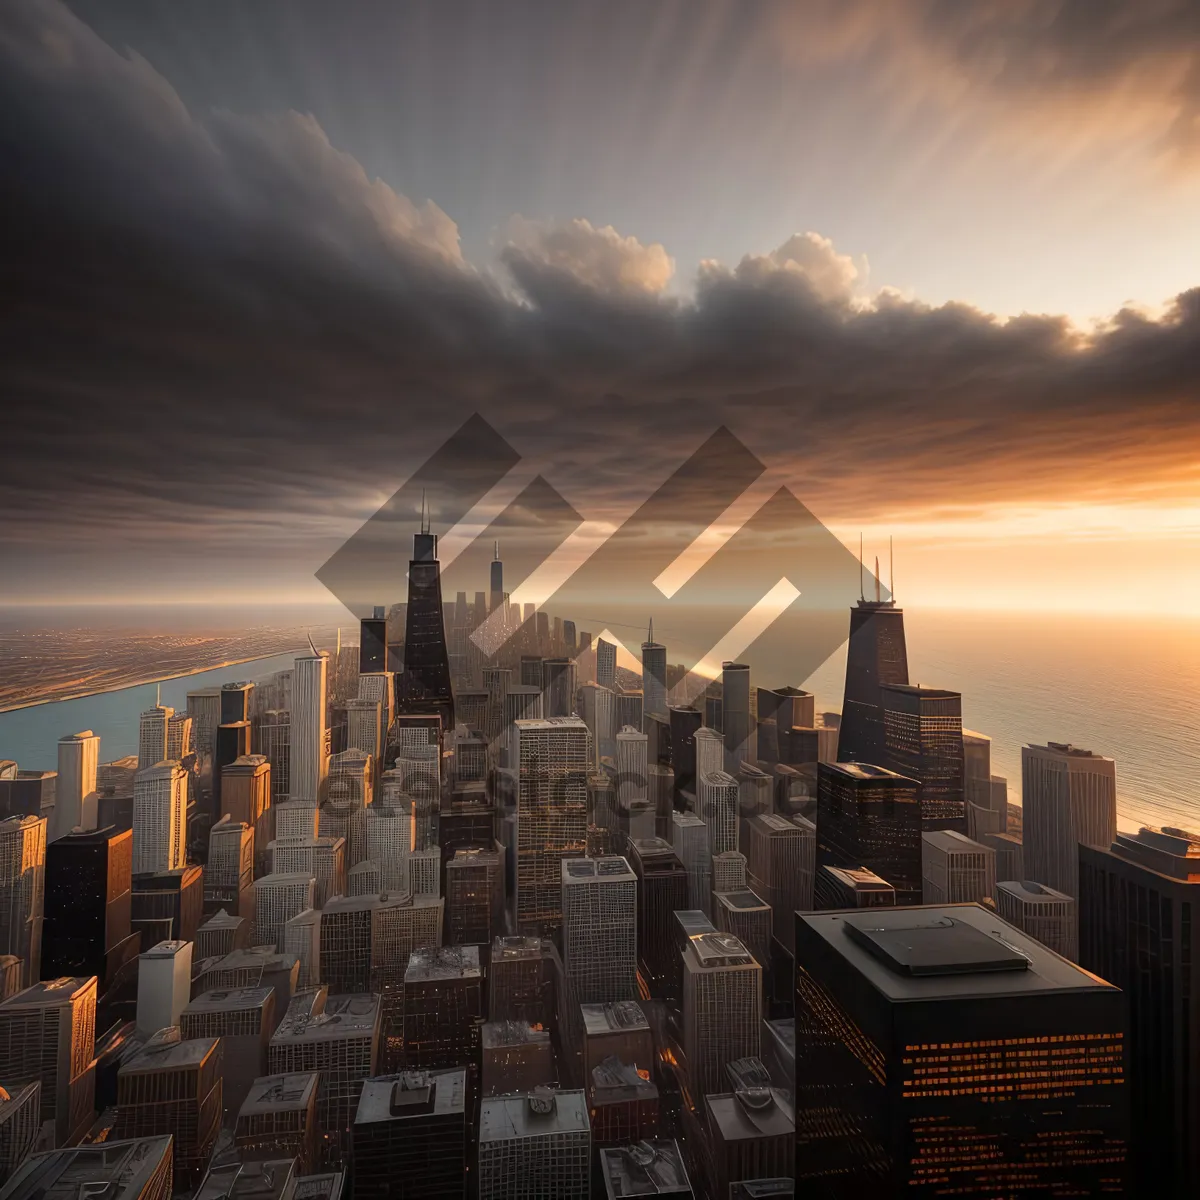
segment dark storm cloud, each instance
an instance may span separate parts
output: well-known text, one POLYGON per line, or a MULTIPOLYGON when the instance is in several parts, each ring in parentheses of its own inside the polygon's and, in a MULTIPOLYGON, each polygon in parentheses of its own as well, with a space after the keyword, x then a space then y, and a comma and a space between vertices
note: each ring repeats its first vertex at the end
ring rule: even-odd
POLYGON ((645 493, 721 422, 769 461, 794 464, 807 501, 834 513, 867 515, 903 504, 980 503, 999 496, 1120 495, 1156 474, 1168 483, 1196 461, 1200 292, 1185 293, 1157 322, 1127 311, 1089 337, 1052 315, 999 322, 963 304, 930 308, 886 292, 865 301, 856 265, 811 233, 731 267, 707 262, 686 294, 671 292, 668 252, 587 222, 519 223, 494 270, 463 261, 453 219, 432 202, 414 202, 368 174, 307 115, 189 112, 167 81, 134 53, 120 54, 52 0, 11 0, 0 13, 0 168, 8 217, 0 236, 4 296, 4 536, 19 571, 36 561, 37 543, 189 548, 261 545, 263 557, 305 554, 313 537, 342 537, 470 411, 480 410, 523 450, 549 453, 554 484, 584 513, 645 493))

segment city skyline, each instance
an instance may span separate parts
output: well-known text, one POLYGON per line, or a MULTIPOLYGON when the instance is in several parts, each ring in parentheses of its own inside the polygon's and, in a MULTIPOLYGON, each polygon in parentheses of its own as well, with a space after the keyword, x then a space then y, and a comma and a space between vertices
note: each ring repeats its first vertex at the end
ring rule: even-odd
POLYGON ((459 422, 479 410, 530 457, 556 465, 546 479, 590 521, 611 526, 718 424, 727 423, 844 543, 898 541, 904 599, 919 604, 1192 613, 1200 537, 1194 372, 1198 330, 1193 245, 1196 20, 1190 4, 1109 5, 1093 23, 1073 5, 973 6, 969 16, 936 4, 817 6, 801 16, 764 2, 739 24, 731 6, 706 2, 695 20, 667 5, 656 20, 620 6, 573 88, 539 64, 578 46, 591 27, 586 5, 522 6, 499 24, 471 6, 356 6, 333 47, 320 9, 296 9, 283 39, 270 6, 234 33, 222 10, 175 6, 170 18, 130 5, 18 0, 4 12, 5 97, 24 119, 6 123, 5 193, 19 215, 4 258, 21 330, 5 360, 13 455, 5 480, 5 602, 324 598, 312 572, 459 422), (446 81, 393 69, 473 15, 475 23, 446 81), (614 63, 640 63, 637 88, 618 88, 614 63), (320 44, 322 88, 301 67, 320 44), (705 163, 721 182, 697 187, 705 163))

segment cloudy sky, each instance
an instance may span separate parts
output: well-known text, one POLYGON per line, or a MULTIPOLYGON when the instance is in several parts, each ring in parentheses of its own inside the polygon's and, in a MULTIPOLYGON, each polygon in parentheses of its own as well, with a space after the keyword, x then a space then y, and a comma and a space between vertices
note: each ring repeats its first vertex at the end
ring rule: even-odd
POLYGON ((0 7, 0 274, 3 278, 0 601, 323 597, 313 573, 473 411, 483 413, 585 519, 616 524, 722 423, 849 545, 864 531, 870 556, 896 536, 900 596, 913 603, 1195 612, 1200 586, 1200 164, 1200 7, 1192 0, 947 0, 412 2, 9 0, 0 7))

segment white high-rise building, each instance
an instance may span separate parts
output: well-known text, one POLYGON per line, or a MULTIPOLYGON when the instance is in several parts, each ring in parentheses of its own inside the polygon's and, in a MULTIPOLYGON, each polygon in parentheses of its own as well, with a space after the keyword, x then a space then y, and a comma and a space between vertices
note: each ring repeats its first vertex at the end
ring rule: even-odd
POLYGON ((330 757, 320 813, 319 830, 321 836, 345 839, 347 867, 355 865, 366 857, 365 834, 366 809, 374 802, 373 759, 361 750, 350 749, 330 757))
POLYGON ((169 722, 174 713, 173 708, 157 705, 139 714, 138 765, 140 771, 153 766, 167 759, 168 731, 169 722))
POLYGON ((189 941, 169 940, 159 943, 139 956, 136 1019, 139 1033, 149 1037, 161 1030, 179 1024, 180 1014, 190 1001, 191 973, 193 954, 193 943, 189 941))
POLYGON ((369 756, 373 762, 378 762, 383 752, 383 745, 380 740, 381 734, 381 707, 379 701, 363 698, 351 698, 346 702, 347 724, 347 749, 356 749, 369 756))
POLYGON ((298 988, 316 987, 321 981, 320 966, 320 937, 321 913, 309 907, 285 922, 282 935, 282 953, 295 955, 299 961, 298 988))
POLYGON ((394 690, 394 675, 391 671, 359 674, 357 695, 359 699, 375 702, 379 704, 379 725, 378 754, 381 760, 386 750, 389 731, 393 720, 394 690))
POLYGON ((325 836, 301 840, 276 840, 269 844, 271 873, 278 876, 298 875, 313 878, 315 885, 313 905, 320 910, 331 897, 346 894, 346 859, 344 839, 325 836))
POLYGON ((624 857, 610 856, 598 858, 573 858, 562 862, 564 968, 574 987, 573 998, 575 1003, 599 1003, 637 999, 637 961, 636 918, 637 878, 624 857))
POLYGON ((522 935, 550 936, 562 921, 562 860, 585 854, 587 830, 587 781, 592 752, 590 731, 578 716, 516 721, 515 725, 519 772, 516 819, 515 912, 517 932, 522 935))
POLYGON ((1078 846, 1084 845, 1109 849, 1116 836, 1115 761, 1065 743, 1049 742, 1046 746, 1027 745, 1022 748, 1022 769, 1024 866, 1027 877, 1078 899, 1078 846))
POLYGON ((177 869, 186 865, 186 829, 187 775, 178 763, 162 761, 155 765, 139 770, 134 778, 133 815, 133 874, 154 873, 177 869))
POLYGON ((941 830, 923 833, 922 838, 922 903, 928 905, 972 902, 977 903, 995 895, 995 850, 970 839, 958 831, 941 830))
POLYGON ((365 835, 367 860, 379 864, 382 890, 394 893, 409 891, 409 876, 408 861, 413 848, 412 806, 406 807, 384 803, 375 803, 366 813, 365 835))
POLYGON ((1075 899, 1058 890, 1033 881, 1003 881, 996 884, 995 901, 998 915, 1051 950, 1073 961, 1078 957, 1077 924, 1077 907, 1075 899))
POLYGON ((688 907, 709 913, 711 905, 711 857, 708 850, 707 830, 704 821, 694 813, 675 811, 671 814, 672 824, 672 846, 677 857, 687 873, 688 893, 688 907))
POLYGON ((616 734, 617 799, 620 812, 627 814, 633 805, 646 803, 648 788, 648 736, 627 725, 616 734))
POLYGON ((690 1089, 694 1099, 729 1090, 724 1067, 737 1059, 759 1056, 762 1007, 762 968, 738 938, 730 934, 714 932, 693 936, 683 952, 683 1015, 684 1045, 690 1089))
POLYGON ((271 873, 256 880, 254 884, 255 900, 254 945, 259 946, 270 946, 277 950, 281 949, 284 926, 296 915, 314 907, 316 880, 302 873, 292 874, 271 873))
POLYGON ((739 783, 734 777, 721 769, 698 776, 698 798, 700 814, 708 829, 709 854, 714 856, 738 849, 738 831, 739 783))
POLYGON ((701 726, 694 735, 694 740, 696 759, 696 780, 698 781, 706 775, 724 771, 725 753, 723 735, 718 731, 707 726, 701 726))
POLYGON ((192 738, 193 748, 199 760, 205 763, 210 762, 215 748, 215 731, 221 723, 221 693, 219 688, 204 688, 187 692, 187 712, 192 718, 192 738))
POLYGON ((165 759, 169 761, 181 761, 192 753, 192 718, 185 712, 172 714, 167 723, 167 735, 165 759))
POLYGON ((74 828, 95 829, 97 821, 97 773, 99 762, 100 738, 89 729, 58 739, 58 768, 55 792, 55 803, 50 818, 48 840, 55 840, 70 833, 74 828))
POLYGON ((292 799, 317 803, 321 798, 328 765, 327 692, 327 657, 315 653, 296 657, 293 676, 293 706, 291 711, 289 779, 292 799))
POLYGON ((724 893, 741 891, 747 889, 746 856, 737 851, 727 851, 711 857, 712 875, 712 890, 716 893, 724 893))

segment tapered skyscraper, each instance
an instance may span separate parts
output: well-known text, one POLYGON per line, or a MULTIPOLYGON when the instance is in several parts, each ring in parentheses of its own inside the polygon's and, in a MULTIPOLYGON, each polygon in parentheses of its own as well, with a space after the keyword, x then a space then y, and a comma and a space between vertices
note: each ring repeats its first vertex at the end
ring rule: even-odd
POLYGON ((909 682, 902 609, 896 605, 894 599, 883 600, 877 577, 873 602, 862 598, 851 611, 851 616, 843 710, 838 741, 838 762, 881 763, 883 754, 883 720, 881 688, 885 685, 903 685, 909 682))
POLYGON ((328 770, 327 683, 327 660, 312 647, 312 653, 295 658, 293 681, 293 702, 290 733, 290 759, 289 770, 291 799, 317 804, 321 797, 321 787, 328 770))
POLYGON ((410 564, 402 673, 397 678, 397 713, 402 714, 438 712, 441 716, 443 730, 454 728, 454 707, 442 601, 440 571, 437 555, 437 536, 430 533, 427 515, 423 511, 421 531, 414 538, 414 556, 410 564))
POLYGON ((499 612, 503 607, 504 603, 503 574, 503 564, 500 558, 498 540, 494 546, 494 557, 490 565, 490 613, 499 612))

